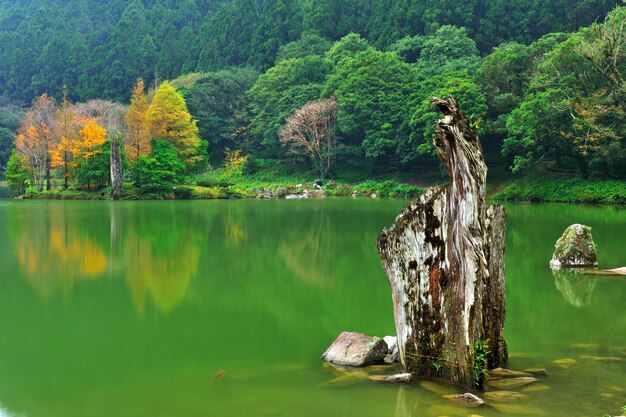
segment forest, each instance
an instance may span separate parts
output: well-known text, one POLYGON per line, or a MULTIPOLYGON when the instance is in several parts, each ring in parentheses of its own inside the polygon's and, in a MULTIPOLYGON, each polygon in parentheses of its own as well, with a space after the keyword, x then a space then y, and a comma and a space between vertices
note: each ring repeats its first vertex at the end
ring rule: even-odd
MULTIPOLYGON (((549 174, 575 179, 623 180, 626 176, 626 147, 624 143, 626 100, 626 51, 625 38, 626 9, 606 0, 504 2, 497 0, 459 2, 426 0, 168 1, 112 1, 105 4, 90 0, 52 1, 0 1, 0 163, 15 193, 55 188, 103 189, 109 186, 109 157, 111 142, 122 141, 125 180, 147 193, 170 192, 172 185, 230 183, 243 174, 275 177, 301 175, 350 181, 389 177, 411 178, 440 172, 431 143, 437 113, 428 98, 454 94, 482 138, 489 165, 508 171, 507 178, 549 174)), ((626 198, 620 193, 609 197, 618 203, 626 198)))

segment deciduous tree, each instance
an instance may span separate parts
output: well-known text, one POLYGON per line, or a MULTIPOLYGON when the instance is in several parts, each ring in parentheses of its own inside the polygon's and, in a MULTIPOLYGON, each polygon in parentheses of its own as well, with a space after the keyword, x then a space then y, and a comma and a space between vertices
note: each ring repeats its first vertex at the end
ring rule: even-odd
POLYGON ((159 86, 148 110, 148 117, 152 137, 157 139, 169 141, 176 148, 179 159, 186 165, 187 169, 191 169, 197 167, 204 159, 200 148, 201 142, 198 133, 198 129, 196 125, 196 121, 192 119, 182 95, 173 87, 168 82, 164 82, 159 86))
POLYGON ((290 153, 309 157, 321 178, 325 178, 331 169, 334 162, 336 149, 336 134, 335 127, 338 104, 334 97, 323 100, 310 102, 294 112, 286 121, 285 125, 280 133, 280 142, 288 147, 290 153))
POLYGON ((124 117, 127 129, 124 143, 127 160, 131 165, 135 163, 139 157, 150 154, 151 146, 150 128, 147 115, 149 106, 147 98, 144 92, 144 83, 143 79, 139 79, 136 86, 132 90, 130 107, 124 117))

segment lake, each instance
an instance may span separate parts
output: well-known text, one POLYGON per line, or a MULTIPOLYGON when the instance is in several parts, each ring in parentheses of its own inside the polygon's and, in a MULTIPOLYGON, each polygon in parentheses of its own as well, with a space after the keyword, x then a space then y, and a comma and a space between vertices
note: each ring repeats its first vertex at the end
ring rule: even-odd
POLYGON ((459 408, 419 383, 404 387, 366 382, 332 383, 336 373, 324 367, 319 357, 342 330, 349 330, 382 336, 395 333, 390 290, 373 242, 383 228, 390 225, 405 202, 398 200, 328 200, 316 201, 184 201, 168 202, 0 201, 0 417, 173 416, 334 416, 377 417, 541 415, 594 416, 617 415, 626 400, 626 278, 554 276, 548 265, 555 241, 569 224, 578 222, 592 226, 602 268, 626 266, 626 212, 625 208, 559 205, 507 205, 508 219, 506 259, 507 301, 506 335, 511 353, 510 368, 544 367, 550 375, 520 390, 529 398, 514 403, 470 409, 459 408))

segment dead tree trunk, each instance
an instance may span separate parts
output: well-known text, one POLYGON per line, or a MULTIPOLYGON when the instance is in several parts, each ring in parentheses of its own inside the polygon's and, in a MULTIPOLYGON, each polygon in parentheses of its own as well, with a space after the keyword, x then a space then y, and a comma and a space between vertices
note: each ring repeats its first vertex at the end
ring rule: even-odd
POLYGON ((450 185, 431 188, 407 205, 389 230, 385 229, 376 243, 391 286, 400 357, 407 370, 417 376, 431 378, 472 389, 480 386, 486 369, 505 365, 507 361, 507 350, 503 335, 505 312, 504 271, 504 237, 506 217, 503 206, 486 206, 485 198, 486 167, 476 129, 471 126, 452 97, 444 99, 434 98, 430 100, 444 113, 444 118, 438 121, 434 146, 451 178, 450 185))
POLYGON ((117 135, 111 138, 110 163, 111 176, 112 198, 115 200, 119 199, 122 195, 123 174, 122 174, 121 147, 121 138, 117 135))

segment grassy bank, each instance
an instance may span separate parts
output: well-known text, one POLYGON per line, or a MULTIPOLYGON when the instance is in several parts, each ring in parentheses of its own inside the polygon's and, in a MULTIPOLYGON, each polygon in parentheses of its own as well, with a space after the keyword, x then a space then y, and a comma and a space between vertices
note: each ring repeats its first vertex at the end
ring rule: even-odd
POLYGON ((626 204, 626 181, 614 180, 588 180, 577 178, 566 178, 550 176, 543 176, 533 175, 512 180, 495 191, 491 197, 496 200, 507 201, 554 202, 598 204, 626 204))
MULTIPOLYGON (((271 180, 267 178, 255 176, 243 176, 235 179, 211 178, 206 177, 175 186, 170 193, 159 193, 147 192, 127 183, 124 187, 123 199, 130 200, 187 199, 239 199, 256 198, 258 194, 266 190, 273 195, 301 194, 306 190, 310 191, 315 189, 315 180, 304 181, 300 178, 292 177, 281 177, 271 180)), ((324 183, 322 188, 329 197, 364 197, 397 198, 410 198, 421 194, 425 188, 404 183, 394 179, 379 179, 350 183, 335 181, 328 181, 324 183)), ((95 191, 67 190, 55 189, 50 191, 28 191, 23 197, 27 199, 86 200, 103 200, 110 199, 110 190, 106 189, 95 191)))

